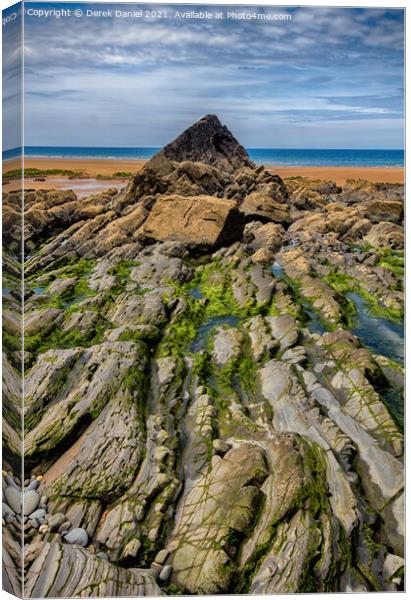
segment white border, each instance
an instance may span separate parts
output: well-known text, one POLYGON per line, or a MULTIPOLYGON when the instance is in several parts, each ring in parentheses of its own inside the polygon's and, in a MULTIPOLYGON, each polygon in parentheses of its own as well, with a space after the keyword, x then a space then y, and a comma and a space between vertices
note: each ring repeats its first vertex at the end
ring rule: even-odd
MULTIPOLYGON (((350 0, 331 0, 327 2, 323 0, 307 0, 278 2, 273 0, 246 1, 220 0, 144 0, 140 2, 133 0, 122 0, 118 2, 111 0, 48 0, 54 3, 64 4, 69 1, 73 3, 124 4, 192 4, 203 5, 207 4, 224 5, 268 6, 285 8, 289 6, 321 6, 369 8, 406 8, 406 0, 364 0, 360 1, 350 0)), ((314 594, 279 594, 274 597, 279 600, 286 600, 290 598, 325 600, 338 596, 342 598, 348 594, 340 593, 316 593, 314 594)), ((388 592, 355 593, 355 599, 366 600, 379 596, 385 600, 392 600, 405 597, 407 592, 398 592, 394 593, 388 592)), ((411 532, 410 520, 406 519, 406 556, 409 555, 411 532)), ((16 4, 16 0, 0 0, 2 10, 16 4)), ((410 31, 411 17, 411 8, 406 12, 406 32, 410 31)), ((408 71, 410 67, 409 52, 406 43, 406 82, 408 78, 408 71)), ((406 379, 405 403, 411 397, 410 393, 411 385, 406 379)), ((10 600, 15 597, 0 590, 0 600, 10 600)), ((411 244, 411 236, 406 236, 406 256, 408 257, 411 244)), ((411 293, 411 284, 406 277, 406 299, 411 293)), ((411 329, 406 311, 406 340, 411 329)), ((249 597, 258 600, 267 600, 270 596, 255 595, 249 597)), ((411 162, 411 158, 405 153, 406 174, 411 162)), ((408 145, 410 133, 406 127, 405 136, 406 147, 408 145)), ((236 598, 243 599, 249 596, 232 595, 228 598, 236 598)), ((409 493, 406 497, 407 514, 409 514, 409 493)), ((407 481, 410 467, 406 459, 406 475, 407 481)), ((406 115, 408 112, 408 94, 406 94, 406 115)), ((206 598, 213 598, 220 599, 225 596, 206 596, 206 598)), ((408 418, 406 418, 406 433, 408 429, 408 418)), ((179 596, 184 599, 192 596, 179 596)), ((1 136, 1 117, 0 119, 0 138, 1 136)), ((408 575, 407 562, 406 564, 406 572, 408 575)), ((29 4, 31 0, 25 0, 29 4)), ((0 108, 0 118, 2 113, 0 108)), ((354 595, 349 593, 349 597, 354 595)))

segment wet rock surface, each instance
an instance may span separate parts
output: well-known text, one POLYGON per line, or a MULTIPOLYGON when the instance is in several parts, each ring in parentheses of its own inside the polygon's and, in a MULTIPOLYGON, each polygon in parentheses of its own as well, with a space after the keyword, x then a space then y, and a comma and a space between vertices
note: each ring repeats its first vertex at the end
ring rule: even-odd
MULTIPOLYGON (((301 178, 280 179, 250 161, 244 149, 215 116, 207 116, 150 160, 124 190, 78 200, 73 193, 30 192, 28 199, 24 358, 19 343, 19 271, 16 256, 6 256, 6 278, 11 291, 5 295, 5 461, 3 475, 4 581, 8 590, 36 597, 173 595, 180 594, 375 591, 403 589, 404 522, 402 317, 403 311, 403 186, 349 182, 344 186, 301 178), (24 431, 25 475, 19 472, 20 383, 18 376, 23 357, 25 365, 24 431), (24 582, 19 569, 22 533, 25 547, 24 582)), ((17 221, 10 196, 6 202, 12 247, 17 221)))

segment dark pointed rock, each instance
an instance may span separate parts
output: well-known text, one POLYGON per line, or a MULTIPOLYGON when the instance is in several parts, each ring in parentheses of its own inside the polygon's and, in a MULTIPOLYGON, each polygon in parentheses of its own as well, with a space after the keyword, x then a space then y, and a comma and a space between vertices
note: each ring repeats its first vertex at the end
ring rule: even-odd
POLYGON ((226 126, 222 124, 216 115, 207 115, 187 129, 173 141, 164 147, 158 154, 162 155, 171 161, 181 162, 185 161, 200 162, 214 166, 230 172, 244 165, 253 166, 244 147, 236 139, 226 126))

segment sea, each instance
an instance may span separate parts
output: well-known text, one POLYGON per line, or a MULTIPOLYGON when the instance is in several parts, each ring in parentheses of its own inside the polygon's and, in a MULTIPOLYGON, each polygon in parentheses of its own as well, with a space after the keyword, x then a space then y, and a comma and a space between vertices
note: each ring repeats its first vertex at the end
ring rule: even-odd
MULTIPOLYGON (((257 163, 266 165, 285 166, 361 167, 373 167, 388 168, 404 166, 404 151, 399 149, 299 149, 259 148, 248 148, 247 150, 251 159, 257 163)), ((154 147, 116 148, 104 147, 48 147, 26 146, 25 151, 25 157, 34 157, 78 159, 84 158, 121 160, 148 159, 161 149, 154 147)), ((19 148, 3 151, 3 160, 8 160, 16 158, 21 154, 19 148)))

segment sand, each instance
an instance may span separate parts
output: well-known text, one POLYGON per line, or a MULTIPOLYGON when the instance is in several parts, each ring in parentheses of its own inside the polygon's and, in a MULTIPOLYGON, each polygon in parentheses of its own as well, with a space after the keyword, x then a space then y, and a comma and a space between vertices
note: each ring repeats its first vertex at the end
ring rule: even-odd
POLYGON ((301 176, 316 179, 322 179, 331 180, 340 185, 345 184, 348 179, 364 179, 371 182, 400 183, 404 183, 404 168, 358 167, 286 167, 276 167, 268 166, 267 169, 271 172, 275 173, 284 178, 287 177, 301 176))
MULTIPOLYGON (((137 173, 147 161, 141 160, 82 159, 38 158, 25 158, 25 168, 50 169, 65 169, 75 171, 82 171, 86 177, 82 179, 71 179, 58 175, 50 176, 44 181, 35 181, 27 178, 25 184, 26 189, 73 189, 81 196, 100 191, 109 187, 123 187, 129 178, 110 180, 94 180, 97 175, 109 176, 116 172, 137 173)), ((354 167, 314 167, 276 166, 268 165, 268 170, 284 178, 286 177, 301 176, 310 178, 331 180, 340 185, 345 183, 347 179, 365 179, 372 182, 403 183, 404 179, 404 168, 354 167)), ((19 167, 19 163, 15 160, 3 162, 3 173, 19 167)), ((20 181, 16 180, 3 185, 3 192, 21 188, 20 181)))

